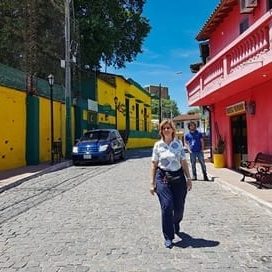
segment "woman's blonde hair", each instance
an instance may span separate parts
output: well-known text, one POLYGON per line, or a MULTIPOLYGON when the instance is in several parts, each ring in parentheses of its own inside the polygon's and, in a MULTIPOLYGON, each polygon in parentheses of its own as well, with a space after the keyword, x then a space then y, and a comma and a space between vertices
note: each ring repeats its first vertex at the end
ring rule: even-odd
POLYGON ((163 129, 166 124, 168 124, 172 129, 173 130, 172 135, 172 139, 174 139, 176 135, 176 129, 174 124, 172 120, 168 119, 164 120, 160 123, 159 128, 159 133, 160 135, 163 139, 164 141, 164 135, 163 133, 164 129, 163 129))

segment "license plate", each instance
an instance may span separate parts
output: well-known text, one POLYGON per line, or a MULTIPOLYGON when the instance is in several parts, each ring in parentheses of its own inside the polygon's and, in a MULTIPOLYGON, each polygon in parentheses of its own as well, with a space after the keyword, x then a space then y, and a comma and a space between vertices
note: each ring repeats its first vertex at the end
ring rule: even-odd
POLYGON ((83 155, 83 159, 91 159, 92 157, 92 155, 88 154, 87 155, 83 155))

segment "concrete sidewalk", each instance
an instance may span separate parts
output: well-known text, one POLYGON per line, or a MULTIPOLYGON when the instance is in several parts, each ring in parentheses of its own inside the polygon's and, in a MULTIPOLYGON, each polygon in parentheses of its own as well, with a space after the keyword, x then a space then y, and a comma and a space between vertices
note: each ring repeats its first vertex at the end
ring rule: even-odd
MULTIPOLYGON (((241 174, 235 171, 231 170, 227 168, 214 168, 213 164, 206 159, 206 163, 208 175, 211 181, 217 182, 221 184, 228 189, 236 193, 245 195, 250 198, 255 200, 261 205, 272 210, 272 186, 269 188, 264 187, 263 189, 259 189, 257 185, 252 178, 246 177, 246 182, 241 182, 240 180, 242 176, 241 174)), ((72 161, 63 161, 63 162, 52 165, 49 163, 45 163, 37 165, 24 167, 0 172, 0 193, 13 187, 17 186, 25 181, 26 181, 49 172, 56 171, 68 167, 72 165, 72 161)), ((201 173, 201 172, 200 167, 197 172, 201 173)), ((207 154, 205 151, 205 156, 207 159, 207 154)), ((200 173, 199 178, 202 178, 200 173)), ((197 182, 202 182, 200 181, 194 181, 197 182)))
POLYGON ((36 165, 27 166, 9 170, 1 171, 0 172, 0 193, 4 192, 4 191, 19 185, 24 182, 31 179, 42 175, 46 173, 55 171, 68 167, 72 165, 72 161, 68 160, 61 162, 53 165, 49 162, 36 165))
POLYGON ((238 194, 242 194, 256 201, 261 205, 272 210, 272 186, 263 187, 262 189, 259 189, 257 184, 253 178, 247 177, 245 178, 245 182, 241 182, 242 174, 233 170, 226 168, 215 168, 211 162, 206 162, 206 165, 209 178, 213 181, 217 182, 221 184, 226 188, 238 194))

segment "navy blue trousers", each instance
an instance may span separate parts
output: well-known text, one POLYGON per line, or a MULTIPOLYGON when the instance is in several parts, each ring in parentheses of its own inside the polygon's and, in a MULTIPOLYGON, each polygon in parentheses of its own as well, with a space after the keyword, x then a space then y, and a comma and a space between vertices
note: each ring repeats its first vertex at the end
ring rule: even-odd
POLYGON ((165 181, 165 175, 163 171, 158 168, 156 172, 156 192, 158 196, 161 208, 162 224, 162 230, 165 240, 170 240, 174 239, 174 233, 179 230, 179 223, 182 221, 183 217, 185 201, 187 190, 186 180, 182 171, 181 178, 179 182, 170 184, 165 181))

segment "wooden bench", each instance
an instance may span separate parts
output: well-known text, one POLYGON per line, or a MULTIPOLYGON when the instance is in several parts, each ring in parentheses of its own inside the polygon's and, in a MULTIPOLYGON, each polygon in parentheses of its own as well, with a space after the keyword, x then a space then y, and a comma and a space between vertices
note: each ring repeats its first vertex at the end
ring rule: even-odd
POLYGON ((251 177, 256 179, 256 180, 259 184, 259 188, 262 188, 263 184, 268 184, 268 183, 272 184, 272 155, 259 152, 256 156, 254 160, 255 161, 242 161, 240 166, 239 169, 243 176, 241 180, 241 181, 245 181, 245 176, 251 177))

